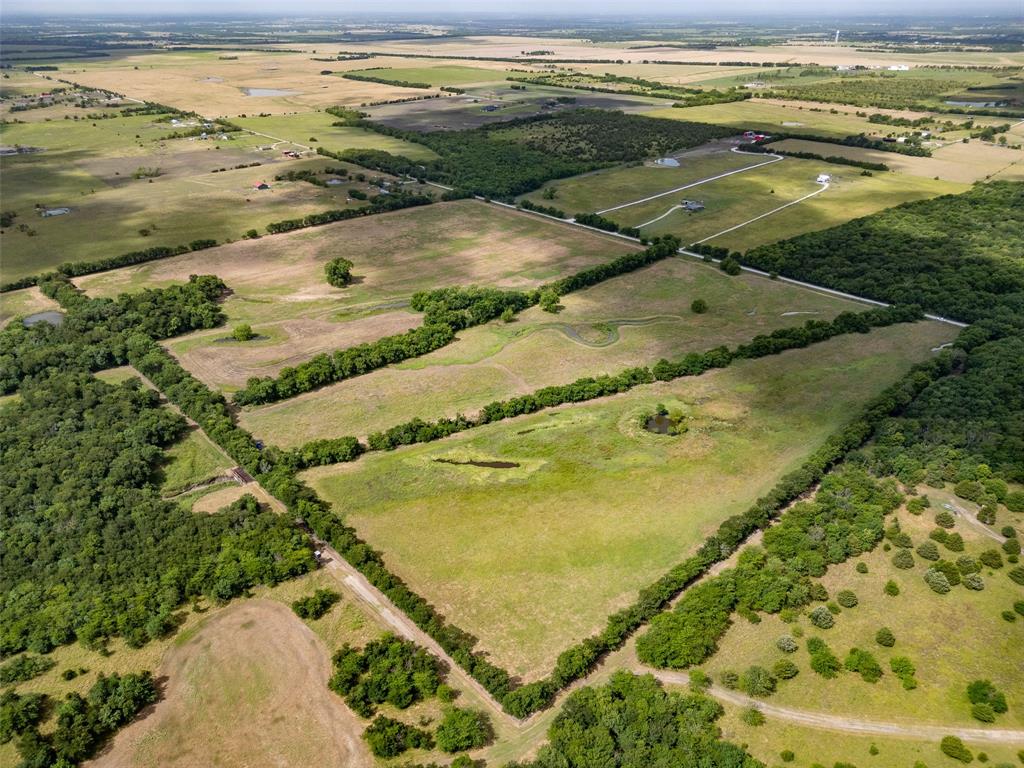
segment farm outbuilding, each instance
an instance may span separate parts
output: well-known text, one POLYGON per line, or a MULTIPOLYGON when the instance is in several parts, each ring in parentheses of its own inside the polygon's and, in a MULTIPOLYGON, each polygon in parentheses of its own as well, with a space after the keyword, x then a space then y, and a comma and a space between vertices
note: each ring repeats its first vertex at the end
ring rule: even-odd
POLYGON ((655 163, 656 165, 664 167, 680 167, 680 163, 677 159, 670 157, 664 157, 656 160, 655 163))

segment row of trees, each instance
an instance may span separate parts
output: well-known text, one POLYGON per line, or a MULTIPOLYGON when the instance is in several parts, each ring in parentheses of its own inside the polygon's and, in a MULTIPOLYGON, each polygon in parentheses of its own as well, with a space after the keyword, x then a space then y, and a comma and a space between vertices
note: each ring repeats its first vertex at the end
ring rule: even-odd
POLYGON ((398 190, 390 194, 373 196, 369 200, 369 204, 360 208, 334 209, 308 215, 302 218, 284 220, 268 224, 266 228, 268 233, 275 234, 381 213, 430 204, 435 201, 432 196, 398 190))

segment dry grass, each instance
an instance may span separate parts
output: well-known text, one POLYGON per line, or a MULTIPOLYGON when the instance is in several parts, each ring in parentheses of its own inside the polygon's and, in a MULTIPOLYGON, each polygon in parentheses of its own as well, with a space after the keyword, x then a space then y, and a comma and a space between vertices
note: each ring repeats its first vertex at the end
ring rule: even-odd
POLYGON ((325 685, 330 669, 329 652, 317 636, 286 607, 274 601, 256 600, 237 603, 209 618, 192 633, 182 636, 160 665, 160 675, 167 682, 162 698, 145 717, 120 732, 106 753, 92 763, 99 768, 155 766, 250 766, 257 755, 259 764, 285 766, 329 765, 344 768, 374 765, 360 734, 363 725, 325 685))
POLYGON ((60 306, 55 302, 47 297, 36 287, 32 287, 0 294, 0 328, 6 325, 15 317, 45 311, 60 310, 60 306))
POLYGON ((780 150, 810 152, 827 156, 832 155, 868 162, 883 163, 898 173, 930 179, 935 178, 951 182, 968 183, 991 178, 1007 180, 1024 180, 1024 152, 975 141, 966 144, 956 142, 932 149, 933 157, 917 157, 856 147, 850 147, 805 140, 787 139, 772 145, 780 150))

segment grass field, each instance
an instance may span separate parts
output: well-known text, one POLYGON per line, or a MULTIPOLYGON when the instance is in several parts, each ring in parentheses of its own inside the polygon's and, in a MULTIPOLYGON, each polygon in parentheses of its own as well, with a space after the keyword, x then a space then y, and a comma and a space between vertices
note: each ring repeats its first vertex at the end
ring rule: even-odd
POLYGON ((780 150, 799 152, 812 152, 826 156, 833 155, 861 161, 886 164, 891 170, 901 174, 961 183, 972 183, 983 179, 1024 180, 1024 151, 1009 149, 977 141, 966 144, 958 142, 932 149, 933 157, 916 157, 856 147, 850 147, 804 140, 787 139, 770 146, 780 150))
POLYGON ((439 65, 434 66, 392 67, 350 70, 354 74, 396 81, 423 83, 435 86, 463 86, 472 84, 476 85, 494 82, 504 82, 512 70, 495 68, 494 63, 483 63, 483 66, 469 66, 457 64, 439 65))
POLYGON ((261 230, 270 222, 328 209, 364 205, 358 201, 345 202, 348 187, 370 188, 362 182, 327 189, 302 182, 274 182, 274 176, 287 170, 316 169, 337 163, 320 159, 290 160, 277 151, 257 149, 271 141, 245 133, 233 133, 228 141, 159 140, 176 129, 167 123, 155 123, 152 117, 130 117, 96 121, 64 121, 10 125, 3 129, 3 142, 45 148, 43 152, 4 158, 4 208, 17 214, 14 225, 2 233, 4 281, 47 270, 65 261, 92 260, 156 246, 177 246, 199 238, 238 239, 250 228, 261 230), (43 218, 35 207, 70 207, 70 214, 43 218), (134 178, 141 169, 160 169, 156 178, 134 178), (254 187, 265 180, 272 189, 259 191, 254 187))
POLYGON ((952 334, 934 323, 877 330, 866 338, 843 337, 814 347, 733 367, 693 379, 642 387, 622 396, 483 427, 441 442, 367 457, 354 465, 330 467, 306 473, 315 488, 374 546, 382 549, 388 565, 456 624, 478 636, 495 661, 527 679, 547 670, 563 647, 603 626, 604 616, 631 601, 637 590, 687 555, 726 516, 740 512, 857 410, 863 402, 952 334), (689 432, 677 439, 642 431, 638 418, 659 403, 685 410, 689 432), (504 461, 518 466, 502 469, 442 463, 437 461, 504 461))
MULTIPOLYGON (((794 724, 768 715, 763 726, 749 726, 740 719, 744 709, 725 703, 725 714, 718 724, 722 729, 723 738, 745 746, 752 755, 770 766, 785 765, 794 768, 813 768, 820 765, 854 765, 860 768, 911 768, 916 765, 931 768, 962 768, 962 763, 943 754, 935 741, 842 733, 794 724), (792 750, 795 758, 785 764, 780 757, 783 750, 792 750), (871 754, 874 746, 878 754, 871 754)), ((976 756, 982 752, 987 753, 989 765, 1016 764, 1018 746, 968 741, 968 746, 976 756)))
POLYGON ((214 272, 235 292, 223 303, 229 326, 249 322, 261 338, 246 343, 230 342, 225 328, 201 332, 170 342, 170 347, 195 374, 210 385, 229 389, 241 386, 250 375, 266 375, 320 352, 348 346, 421 325, 421 316, 404 308, 415 291, 451 285, 496 285, 500 287, 528 287, 610 259, 632 249, 628 243, 544 221, 536 217, 470 200, 387 214, 229 245, 212 251, 191 254, 82 278, 77 283, 92 295, 107 296, 185 281, 189 274, 214 272), (341 254, 354 262, 354 284, 342 290, 327 285, 322 265, 341 254))
POLYGON ((284 139, 305 147, 315 148, 319 146, 332 151, 339 152, 349 149, 376 149, 405 156, 414 160, 429 160, 437 157, 433 151, 422 145, 386 136, 367 129, 347 126, 333 127, 332 123, 337 122, 338 118, 325 112, 316 111, 285 115, 237 118, 234 122, 247 129, 278 139, 284 139))
POLYGON ((742 250, 749 247, 793 236, 809 230, 821 229, 904 202, 965 190, 965 185, 908 176, 881 173, 868 177, 862 176, 859 169, 812 160, 788 159, 708 183, 684 192, 610 212, 606 216, 625 226, 642 226, 642 233, 648 236, 670 233, 679 236, 686 244, 712 238, 709 243, 742 250), (730 228, 806 196, 822 188, 815 182, 819 173, 831 174, 832 182, 828 190, 732 232, 717 237, 730 228), (706 209, 697 213, 675 208, 683 196, 704 202, 706 209))
POLYGON ((456 343, 418 359, 377 371, 283 402, 241 412, 241 423, 271 444, 293 445, 314 438, 370 433, 416 416, 427 418, 475 412, 486 403, 554 384, 563 384, 582 376, 616 371, 628 366, 652 364, 661 357, 676 358, 690 351, 709 349, 720 344, 737 344, 775 328, 805 323, 808 318, 827 319, 844 310, 859 311, 863 306, 754 276, 727 277, 717 268, 679 257, 562 298, 563 309, 556 317, 535 307, 520 314, 515 323, 494 322, 461 332, 456 343), (709 304, 709 312, 698 316, 689 309, 694 298, 702 298, 709 304))
POLYGON ((47 297, 36 287, 0 294, 0 327, 4 326, 15 317, 45 311, 60 310, 59 305, 47 297))
MULTIPOLYGON (((1021 622, 1007 623, 999 615, 1023 597, 1021 589, 1006 576, 1006 570, 982 569, 985 589, 977 593, 958 586, 945 596, 932 592, 922 577, 929 563, 915 554, 916 568, 902 571, 891 564, 892 553, 880 548, 857 559, 868 566, 868 574, 857 573, 854 561, 831 567, 822 582, 833 596, 841 589, 852 589, 858 597, 859 605, 838 615, 833 629, 815 630, 804 616, 797 622, 808 636, 821 636, 841 660, 852 646, 868 649, 876 656, 885 673, 880 681, 871 685, 848 671, 835 680, 825 680, 809 669, 807 651, 801 650, 789 656, 802 671, 795 679, 781 683, 771 703, 890 722, 913 722, 984 727, 971 717, 965 688, 973 679, 989 679, 1008 696, 1009 712, 998 716, 993 728, 1020 728, 1024 723, 1024 668, 1010 662, 1022 641, 1021 622), (917 689, 906 692, 888 667, 891 656, 908 656, 916 666, 917 689), (874 634, 880 626, 889 626, 897 640, 892 649, 875 644, 874 634), (883 593, 884 584, 891 579, 898 584, 901 593, 894 598, 883 593)), ((793 632, 793 625, 786 625, 776 616, 766 616, 756 626, 738 617, 705 669, 715 677, 723 668, 741 671, 752 663, 769 667, 783 654, 775 648, 775 638, 793 632)), ((927 539, 936 510, 941 510, 941 493, 935 496, 933 507, 917 517, 902 510, 897 516, 916 546, 927 539)), ((961 519, 954 528, 966 540, 965 554, 977 557, 980 552, 1000 544, 961 519)), ((951 553, 940 546, 943 558, 954 560, 962 553, 951 553)), ((922 486, 921 491, 930 495, 935 491, 922 486)))
MULTIPOLYGON (((673 189, 724 173, 757 164, 768 159, 730 152, 728 143, 711 142, 703 147, 676 156, 681 167, 666 167, 648 163, 630 166, 619 166, 548 183, 542 188, 521 197, 539 205, 552 206, 563 210, 569 215, 582 212, 592 212, 673 189), (550 194, 553 189, 555 198, 548 199, 543 195, 550 194)), ((692 191, 680 192, 677 197, 700 195, 700 187, 694 187, 692 191)), ((661 201, 678 202, 674 197, 667 196, 661 201)))
POLYGON ((166 451, 166 464, 162 467, 163 481, 161 485, 161 493, 166 496, 171 496, 186 490, 191 486, 210 480, 223 474, 235 464, 198 428, 191 428, 182 439, 166 451))

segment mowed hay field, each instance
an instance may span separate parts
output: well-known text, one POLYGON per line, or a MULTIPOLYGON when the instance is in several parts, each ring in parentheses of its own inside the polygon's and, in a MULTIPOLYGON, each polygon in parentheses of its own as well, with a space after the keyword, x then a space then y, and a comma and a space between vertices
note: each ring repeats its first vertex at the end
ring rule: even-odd
POLYGON ((636 591, 688 555, 727 516, 741 512, 785 472, 794 468, 829 434, 858 412, 864 402, 953 335, 950 329, 932 322, 880 329, 867 336, 841 337, 811 348, 741 364, 691 379, 640 387, 624 395, 482 427, 443 441, 365 457, 353 465, 322 468, 304 474, 316 489, 373 547, 381 549, 388 565, 454 623, 477 636, 496 662, 529 680, 549 670, 560 650, 602 627, 606 616, 634 599, 636 591), (656 435, 640 428, 639 418, 660 403, 684 410, 689 430, 680 437, 656 435), (513 464, 494 467, 471 465, 469 461, 513 464))
POLYGON ((606 216, 626 226, 642 226, 642 233, 648 237, 663 234, 676 234, 686 243, 703 242, 740 250, 794 236, 807 231, 822 229, 901 203, 966 190, 966 185, 908 176, 881 173, 871 176, 862 176, 859 169, 811 160, 788 158, 694 187, 683 192, 609 212, 606 216), (704 211, 691 212, 677 207, 684 196, 705 203, 704 211), (805 200, 799 200, 821 189, 816 180, 821 172, 831 176, 830 188, 805 200), (764 214, 771 214, 755 221, 750 221, 764 214), (781 210, 776 210, 789 203, 795 203, 781 210))
POLYGON ((405 309, 410 296, 416 291, 454 285, 480 285, 513 288, 531 287, 628 252, 633 246, 624 241, 560 225, 530 215, 474 201, 457 201, 380 215, 253 240, 81 278, 76 283, 92 296, 108 296, 186 281, 190 274, 217 274, 234 292, 224 303, 229 325, 249 323, 261 338, 243 343, 228 341, 228 329, 218 328, 170 341, 170 349, 206 384, 227 389, 240 387, 250 375, 266 375, 324 351, 342 348, 421 325, 423 316, 405 309), (354 261, 354 283, 343 290, 326 283, 324 263, 340 255, 354 261))
POLYGON ((679 256, 561 298, 563 308, 556 317, 536 307, 520 313, 514 323, 493 322, 460 332, 456 342, 429 355, 343 382, 289 400, 240 412, 240 423, 269 443, 291 446, 313 439, 349 434, 365 435, 417 416, 428 419, 477 411, 489 402, 555 384, 564 384, 582 376, 615 372, 629 366, 652 364, 662 357, 674 359, 690 351, 702 351, 721 344, 735 345, 780 327, 801 325, 808 319, 830 319, 843 310, 862 311, 863 305, 750 275, 730 278, 714 267, 679 256), (689 306, 698 297, 710 305, 706 314, 694 314, 689 306))
POLYGON ((932 157, 917 157, 856 147, 850 147, 805 140, 787 139, 769 146, 785 151, 806 152, 844 157, 860 161, 886 164, 892 170, 902 174, 965 183, 969 183, 988 178, 1015 181, 1024 180, 1024 151, 1011 149, 975 140, 968 143, 954 142, 932 149, 932 157))
MULTIPOLYGON (((860 604, 837 615, 832 629, 817 630, 804 615, 789 626, 776 615, 763 615, 761 623, 754 625, 736 615, 718 650, 704 667, 716 679, 723 669, 741 672, 753 663, 769 668, 785 655, 801 669, 797 678, 780 682, 776 693, 768 699, 772 704, 886 722, 985 727, 972 718, 965 687, 976 679, 990 679, 1007 697, 1009 712, 998 715, 992 728, 1020 728, 1024 723, 1024 668, 1011 661, 1024 639, 1021 621, 1007 622, 1000 615, 1024 597, 1024 591, 1006 575, 1011 564, 999 569, 981 568, 985 589, 973 592, 960 584, 943 596, 932 591, 922 577, 931 563, 914 553, 915 567, 904 571, 891 564, 895 549, 887 553, 882 546, 856 560, 867 565, 868 573, 857 573, 854 561, 831 567, 821 580, 833 598, 840 589, 853 590, 860 604), (823 638, 841 662, 852 647, 866 649, 875 656, 885 673, 877 683, 867 683, 854 673, 842 672, 837 679, 825 680, 810 669, 805 643, 810 635, 823 638), (907 656, 916 666, 917 689, 906 691, 890 669, 889 660, 895 656, 907 656), (787 656, 777 649, 774 641, 783 634, 791 635, 798 624, 805 632, 798 651, 787 656), (884 625, 892 631, 897 641, 891 649, 876 644, 875 632, 884 625), (896 581, 901 593, 894 598, 882 592, 888 580, 896 581)), ((993 530, 959 517, 953 530, 965 539, 965 552, 951 552, 939 544, 940 557, 953 562, 963 554, 976 558, 983 550, 998 549, 1003 538, 984 534, 993 530)), ((902 509, 897 516, 903 531, 909 534, 916 548, 936 526, 933 519, 947 495, 923 486, 918 490, 932 498, 933 506, 918 517, 902 509)))
MULTIPOLYGON (((713 141, 698 149, 676 155, 681 167, 666 167, 651 163, 629 166, 619 166, 548 183, 542 188, 521 197, 538 205, 551 206, 564 210, 568 215, 584 212, 594 212, 698 182, 725 173, 755 166, 769 158, 731 152, 729 143, 713 141), (554 198, 544 198, 553 193, 554 198)), ((666 206, 679 201, 675 198, 698 193, 700 188, 694 187, 693 192, 685 191, 675 196, 665 195, 666 206)))

